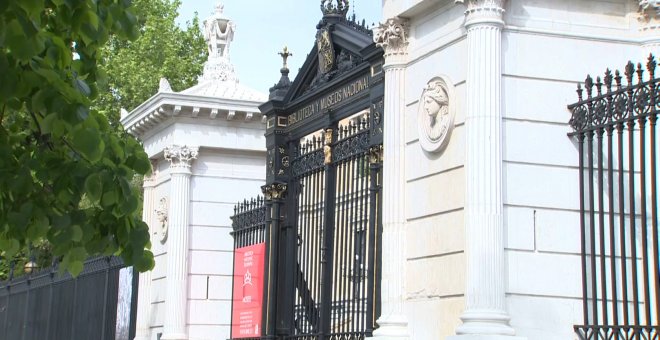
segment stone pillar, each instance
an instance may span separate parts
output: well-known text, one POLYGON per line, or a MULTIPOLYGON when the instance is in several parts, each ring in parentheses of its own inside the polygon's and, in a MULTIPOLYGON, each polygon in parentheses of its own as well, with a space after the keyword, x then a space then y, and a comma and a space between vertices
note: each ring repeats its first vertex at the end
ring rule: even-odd
POLYGON ((189 223, 191 163, 198 156, 198 147, 191 147, 174 145, 164 149, 164 158, 170 162, 170 173, 171 177, 168 216, 167 255, 166 302, 164 333, 161 339, 172 340, 187 340, 186 322, 187 316, 187 287, 188 265, 188 245, 189 223))
POLYGON ((466 236, 466 309, 461 317, 463 324, 457 328, 455 339, 490 339, 509 338, 515 334, 514 329, 510 326, 505 304, 505 282, 502 177, 502 112, 501 31, 504 25, 503 16, 505 0, 467 0, 466 23, 468 47, 466 131, 467 135, 465 168, 466 174, 465 230, 466 236))
MULTIPOLYGON (((136 326, 136 335, 134 340, 151 340, 150 326, 151 312, 151 291, 152 271, 140 273, 139 279, 138 298, 138 304, 136 326)), ((154 197, 154 189, 156 185, 157 171, 157 163, 152 160, 152 171, 151 175, 145 177, 143 181, 143 214, 142 219, 149 227, 151 236, 153 234, 152 229, 154 225, 154 220, 153 218, 155 206, 154 197)))
POLYGON ((385 63, 383 67, 385 74, 384 104, 383 177, 383 201, 382 270, 381 315, 377 322, 380 327, 374 333, 374 337, 382 339, 405 339, 409 338, 408 323, 404 310, 405 296, 406 243, 405 222, 405 140, 404 136, 405 116, 405 73, 407 57, 408 35, 407 21, 396 17, 389 19, 374 30, 374 41, 385 50, 385 63))

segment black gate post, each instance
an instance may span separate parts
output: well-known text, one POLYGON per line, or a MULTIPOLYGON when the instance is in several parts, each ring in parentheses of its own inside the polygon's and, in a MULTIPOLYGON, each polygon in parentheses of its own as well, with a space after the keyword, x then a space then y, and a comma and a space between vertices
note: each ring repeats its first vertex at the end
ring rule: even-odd
POLYGON ((328 334, 330 334, 332 319, 332 287, 334 247, 335 204, 336 190, 335 192, 336 180, 335 165, 332 160, 332 150, 333 142, 337 136, 336 129, 333 125, 333 128, 329 128, 324 131, 324 151, 325 191, 324 195, 325 209, 325 214, 323 224, 323 239, 321 247, 321 262, 322 272, 320 284, 321 286, 321 310, 320 329, 321 333, 320 340, 324 340, 328 334))
POLYGON ((269 337, 288 334, 289 330, 286 320, 293 310, 284 310, 283 297, 279 295, 284 286, 283 281, 287 270, 282 261, 286 259, 283 254, 286 250, 286 235, 282 229, 286 224, 286 217, 283 213, 287 211, 286 197, 289 178, 289 152, 284 131, 286 127, 286 116, 281 107, 281 101, 286 93, 288 77, 288 68, 282 67, 282 77, 280 81, 283 85, 271 91, 270 100, 259 108, 266 115, 267 121, 266 134, 265 132, 267 153, 266 185, 261 188, 266 200, 266 204, 271 206, 268 212, 269 222, 266 229, 266 259, 267 263, 264 292, 264 322, 265 326, 262 333, 269 337))

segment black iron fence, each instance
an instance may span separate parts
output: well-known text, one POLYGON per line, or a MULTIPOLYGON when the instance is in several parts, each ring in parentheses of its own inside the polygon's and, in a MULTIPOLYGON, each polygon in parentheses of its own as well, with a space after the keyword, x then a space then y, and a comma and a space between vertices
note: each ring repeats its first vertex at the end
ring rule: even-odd
POLYGON ((86 262, 83 270, 78 277, 73 278, 68 274, 58 276, 56 266, 33 274, 26 275, 18 279, 0 283, 0 339, 17 340, 68 340, 72 339, 99 340, 132 340, 135 335, 135 321, 137 297, 137 275, 133 275, 130 267, 122 273, 128 275, 119 275, 124 266, 121 259, 114 257, 104 257, 90 260, 86 262))
POLYGON ((582 241, 581 246, 582 260, 584 325, 575 325, 575 331, 581 339, 657 339, 660 335, 660 295, 657 178, 657 151, 658 145, 656 121, 660 105, 660 80, 655 74, 657 62, 651 55, 645 66, 629 62, 623 72, 606 70, 603 78, 586 77, 584 88, 578 85, 578 102, 568 106, 572 113, 570 124, 575 131, 569 134, 576 140, 579 151, 580 217, 582 241))

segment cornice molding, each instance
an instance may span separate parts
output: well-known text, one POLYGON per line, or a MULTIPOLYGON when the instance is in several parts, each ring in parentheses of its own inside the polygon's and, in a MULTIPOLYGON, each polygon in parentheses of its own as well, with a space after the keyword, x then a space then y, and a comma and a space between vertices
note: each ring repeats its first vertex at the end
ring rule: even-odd
POLYGON ((259 110, 257 102, 186 95, 187 94, 159 92, 130 113, 123 113, 120 121, 126 131, 135 136, 139 137, 160 123, 172 117, 184 117, 188 116, 200 119, 216 119, 235 120, 242 119, 246 122, 258 122, 265 123, 264 117, 259 110))

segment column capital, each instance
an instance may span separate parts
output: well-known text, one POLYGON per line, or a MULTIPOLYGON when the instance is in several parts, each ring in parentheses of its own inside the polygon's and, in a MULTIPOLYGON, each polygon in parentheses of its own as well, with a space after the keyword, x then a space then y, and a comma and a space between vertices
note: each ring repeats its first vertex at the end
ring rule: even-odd
POLYGON ((396 17, 388 19, 377 27, 373 29, 374 33, 374 41, 376 45, 383 48, 386 61, 386 65, 391 64, 401 64, 405 63, 407 52, 409 33, 408 19, 396 17))
POLYGON ((465 12, 466 20, 465 25, 469 30, 472 26, 481 25, 503 27, 504 25, 503 16, 506 0, 457 0, 456 2, 464 3, 467 7, 465 12))
POLYGON ((261 188, 266 200, 278 199, 282 199, 286 195, 287 187, 287 183, 272 183, 274 184, 266 185, 262 186, 261 188))
POLYGON ((176 145, 172 145, 164 148, 164 158, 170 162, 170 168, 172 172, 177 173, 190 173, 190 168, 192 164, 193 160, 197 159, 199 147, 193 147, 176 145))

